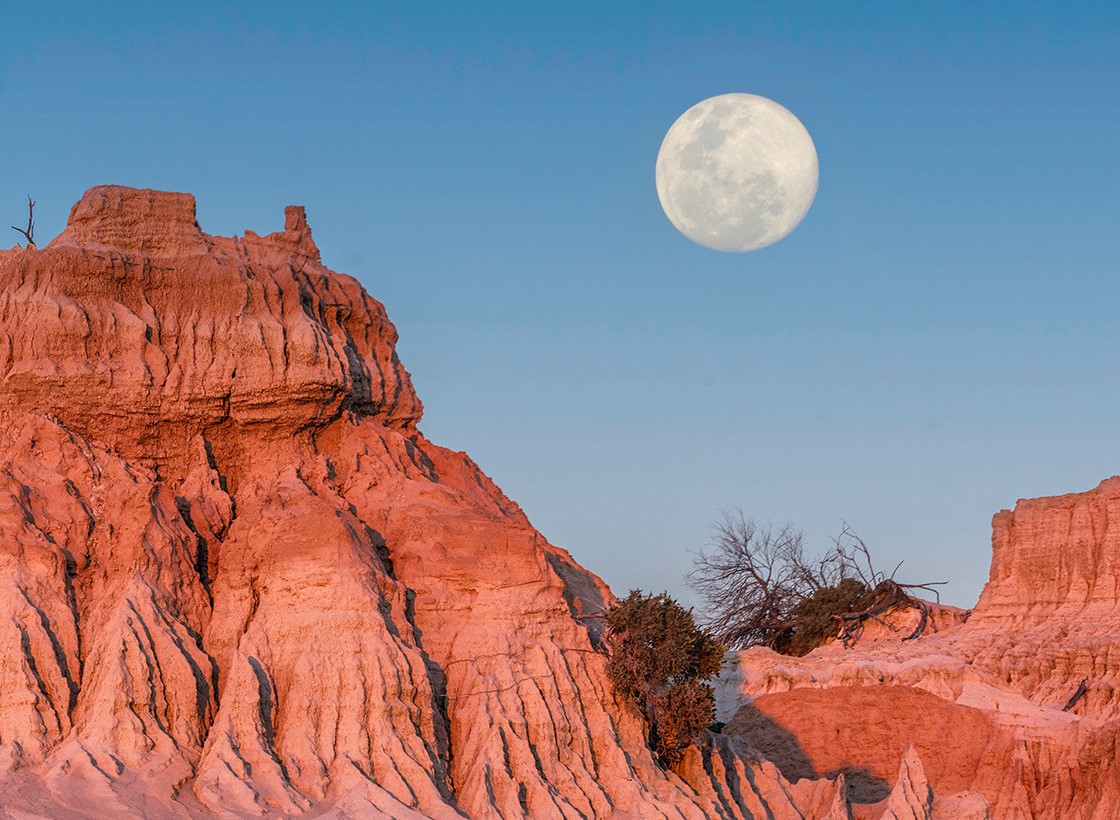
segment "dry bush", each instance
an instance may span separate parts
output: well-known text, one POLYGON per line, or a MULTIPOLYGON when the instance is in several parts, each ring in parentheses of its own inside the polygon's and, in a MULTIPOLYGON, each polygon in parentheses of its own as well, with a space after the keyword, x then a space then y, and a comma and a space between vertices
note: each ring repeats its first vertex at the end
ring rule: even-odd
POLYGON ((607 628, 604 645, 608 654, 608 673, 615 691, 641 714, 648 727, 650 745, 664 765, 675 765, 686 747, 696 742, 714 720, 714 692, 703 682, 718 674, 724 648, 696 623, 691 612, 666 594, 648 595, 633 589, 627 597, 616 602, 606 613, 607 628))

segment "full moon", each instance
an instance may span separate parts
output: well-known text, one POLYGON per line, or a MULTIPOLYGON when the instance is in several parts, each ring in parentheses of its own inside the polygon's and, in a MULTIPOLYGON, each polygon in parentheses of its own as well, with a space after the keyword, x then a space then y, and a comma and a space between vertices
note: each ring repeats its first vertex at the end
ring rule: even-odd
POLYGON ((752 94, 736 93, 711 97, 689 108, 670 128, 661 145, 656 164, 656 188, 664 212, 675 227, 692 241, 718 251, 741 252, 752 251, 774 244, 796 229, 809 210, 818 188, 818 160, 813 141, 804 126, 790 111, 772 100, 752 94))

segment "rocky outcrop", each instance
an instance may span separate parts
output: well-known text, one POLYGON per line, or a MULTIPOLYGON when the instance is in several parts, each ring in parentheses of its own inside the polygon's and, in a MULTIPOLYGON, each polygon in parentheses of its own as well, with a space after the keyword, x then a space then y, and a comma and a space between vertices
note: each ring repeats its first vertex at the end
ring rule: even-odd
POLYGON ((720 702, 725 716, 735 715, 727 729, 760 749, 791 779, 846 774, 856 804, 870 805, 898 783, 907 748, 916 748, 934 792, 934 817, 1101 817, 1112 817, 1120 800, 1120 774, 1112 756, 1119 719, 1116 694, 1120 681, 1120 534, 1120 478, 1110 478, 1090 492, 1022 501, 993 518, 993 555, 990 579, 970 616, 915 641, 902 641, 908 629, 891 630, 891 619, 850 650, 833 643, 802 658, 781 657, 761 648, 740 653, 738 667, 724 676, 720 702))
POLYGON ((888 798, 882 816, 883 820, 933 820, 933 793, 926 778, 921 759, 912 746, 903 758, 894 788, 888 798))
POLYGON ((288 208, 283 232, 217 238, 200 231, 189 195, 104 187, 90 190, 74 208, 65 231, 45 248, 0 251, 0 812, 6 816, 171 817, 298 815, 333 817, 789 817, 847 810, 842 780, 794 784, 740 743, 716 736, 670 773, 655 764, 639 721, 611 692, 589 615, 601 611, 611 596, 601 581, 536 532, 523 514, 465 455, 437 447, 416 430, 422 407, 395 352, 396 333, 383 308, 353 280, 324 268, 301 208, 288 208))
POLYGON ((1120 815, 1120 525, 1120 477, 1086 493, 1022 502, 994 517, 992 575, 974 611, 937 607, 924 637, 907 642, 915 611, 897 611, 868 627, 854 648, 833 644, 796 659, 757 648, 740 654, 718 694, 724 732, 689 750, 674 772, 660 768, 647 747, 644 727, 610 690, 593 617, 612 599, 603 582, 545 539, 467 456, 431 444, 417 428, 423 408, 395 351, 396 333, 383 308, 355 280, 324 268, 302 208, 287 208, 282 232, 217 238, 200 230, 191 196, 104 186, 87 192, 51 245, 0 252, 0 815, 16 817, 503 817, 1108 818, 1120 815))
POLYGON ((1099 613, 1111 616, 1120 600, 1120 475, 1106 480, 1089 492, 1019 501, 1013 510, 1002 510, 993 517, 991 575, 974 613, 979 621, 1009 624, 1074 620, 1099 613))
POLYGON ((130 458, 182 457, 190 432, 220 424, 265 425, 277 434, 314 429, 347 411, 397 429, 411 429, 422 409, 394 349, 396 334, 383 309, 354 279, 324 269, 301 208, 288 208, 285 231, 263 237, 220 238, 203 234, 195 220, 192 196, 103 186, 90 190, 72 210, 68 227, 45 249, 3 253, 4 288, 0 292, 0 410, 31 409, 58 417, 70 429, 108 441, 130 458))

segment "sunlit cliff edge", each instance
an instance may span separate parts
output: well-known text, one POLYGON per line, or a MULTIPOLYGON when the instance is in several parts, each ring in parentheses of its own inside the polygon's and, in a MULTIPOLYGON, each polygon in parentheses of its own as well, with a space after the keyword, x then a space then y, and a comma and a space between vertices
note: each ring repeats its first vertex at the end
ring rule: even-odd
POLYGON ((522 512, 464 455, 432 445, 416 428, 422 407, 395 352, 396 332, 380 305, 354 279, 325 269, 301 208, 288 208, 282 232, 216 238, 201 231, 190 195, 106 186, 92 189, 73 207, 66 230, 46 247, 0 250, 0 815, 11 817, 178 817, 288 815, 319 817, 737 817, 817 815, 846 806, 842 782, 805 781, 795 786, 731 738, 715 736, 670 773, 653 761, 640 722, 612 695, 590 618, 611 599, 605 584, 535 532, 522 512))
POLYGON ((1120 813, 1120 699, 1120 477, 1082 494, 1026 501, 995 516, 991 579, 971 614, 939 610, 926 636, 903 643, 895 612, 850 649, 833 643, 799 659, 749 649, 724 673, 720 695, 724 734, 710 735, 672 772, 655 763, 639 721, 611 691, 593 617, 613 598, 603 582, 534 530, 521 510, 465 455, 434 446, 417 428, 423 408, 395 351, 396 332, 383 307, 352 278, 324 268, 302 208, 286 208, 283 231, 228 238, 203 233, 190 195, 106 186, 88 190, 50 245, 0 252, 0 817, 542 817, 726 818, 1113 817, 1120 813))

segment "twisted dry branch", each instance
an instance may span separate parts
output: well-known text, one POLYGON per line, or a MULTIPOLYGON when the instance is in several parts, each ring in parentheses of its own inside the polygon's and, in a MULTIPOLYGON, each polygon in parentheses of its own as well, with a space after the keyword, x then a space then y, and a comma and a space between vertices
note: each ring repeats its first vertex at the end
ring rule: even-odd
POLYGON ((932 582, 921 584, 900 584, 888 578, 881 581, 876 585, 871 602, 864 609, 834 616, 839 622, 839 631, 837 637, 847 646, 854 644, 862 634, 865 622, 874 619, 892 628, 878 617, 892 609, 902 607, 918 609, 920 615, 918 623, 915 628, 904 640, 913 640, 921 637, 928 625, 930 612, 927 602, 910 594, 907 590, 920 589, 930 592, 939 598, 938 591, 934 587, 942 585, 946 582, 932 582))
POLYGON ((30 196, 28 196, 29 214, 27 228, 23 229, 15 226, 11 226, 13 230, 17 231, 25 237, 29 246, 35 247, 34 234, 34 230, 33 211, 35 203, 30 196))

